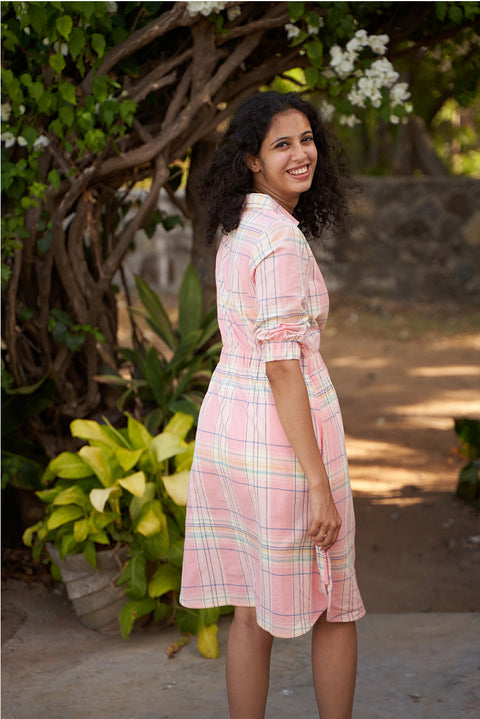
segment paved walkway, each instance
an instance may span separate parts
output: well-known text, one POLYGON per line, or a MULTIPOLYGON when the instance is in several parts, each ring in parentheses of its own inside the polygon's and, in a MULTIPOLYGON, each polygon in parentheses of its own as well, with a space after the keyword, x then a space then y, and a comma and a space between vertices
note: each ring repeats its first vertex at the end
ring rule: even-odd
MULTIPOLYGON (((172 660, 167 658, 166 649, 180 637, 176 630, 160 631, 154 627, 138 631, 127 642, 119 637, 102 636, 81 626, 62 592, 51 594, 39 585, 28 586, 22 582, 11 580, 5 584, 2 599, 3 628, 2 641, 2 719, 228 719, 224 681, 224 661, 229 621, 226 617, 220 624, 220 660, 205 660, 198 652, 193 641, 182 649, 172 660)), ((472 614, 432 614, 368 615, 358 623, 359 641, 359 666, 354 719, 478 719, 480 703, 480 613, 472 614)), ((267 713, 267 719, 315 719, 316 713, 309 665, 310 639, 308 635, 294 640, 276 640, 272 660, 272 676, 267 713)))

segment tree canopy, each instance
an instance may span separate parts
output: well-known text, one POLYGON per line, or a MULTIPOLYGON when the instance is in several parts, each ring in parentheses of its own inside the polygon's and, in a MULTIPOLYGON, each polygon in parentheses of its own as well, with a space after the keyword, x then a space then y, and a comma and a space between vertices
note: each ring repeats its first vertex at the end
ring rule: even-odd
POLYGON ((55 455, 59 430, 70 419, 95 413, 106 402, 96 376, 102 366, 116 367, 116 302, 113 281, 138 230, 167 219, 156 210, 159 191, 164 187, 186 214, 190 211, 174 197, 187 162, 194 171, 202 142, 214 139, 234 108, 245 96, 287 74, 300 91, 314 92, 327 116, 335 111, 347 127, 360 122, 358 114, 368 107, 395 125, 409 112, 410 89, 395 65, 474 29, 480 15, 478 2, 311 2, 2 2, 2 256, 4 388, 11 397, 20 392, 33 398, 25 433, 40 443, 49 457, 55 455), (151 179, 144 201, 136 204, 132 192, 137 182, 151 179))

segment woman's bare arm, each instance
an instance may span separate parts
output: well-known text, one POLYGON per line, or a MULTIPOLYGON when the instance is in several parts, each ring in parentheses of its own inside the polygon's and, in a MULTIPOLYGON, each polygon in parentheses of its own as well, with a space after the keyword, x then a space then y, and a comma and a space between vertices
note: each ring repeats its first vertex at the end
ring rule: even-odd
POLYGON ((308 394, 299 361, 295 360, 277 360, 266 363, 266 373, 271 387, 279 417, 283 428, 307 479, 309 490, 311 510, 310 524, 308 533, 316 545, 328 550, 337 539, 341 524, 341 520, 334 504, 327 475, 314 431, 308 394))

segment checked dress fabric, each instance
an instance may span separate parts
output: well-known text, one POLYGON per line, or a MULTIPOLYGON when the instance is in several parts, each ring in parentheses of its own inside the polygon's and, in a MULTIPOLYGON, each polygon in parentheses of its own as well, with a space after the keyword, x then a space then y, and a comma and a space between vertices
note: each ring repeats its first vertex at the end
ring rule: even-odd
POLYGON ((328 315, 328 292, 312 252, 295 219, 268 195, 249 193, 239 227, 223 237, 217 254, 216 273, 218 313, 223 349, 200 412, 188 494, 181 600, 184 607, 255 606, 258 625, 276 637, 293 637, 307 632, 325 610, 331 622, 354 621, 365 613, 356 580, 354 545, 355 521, 345 448, 343 424, 337 397, 319 351, 321 334, 328 315), (307 481, 281 425, 265 370, 265 362, 283 359, 299 359, 309 396, 314 428, 342 524, 338 541, 327 553, 315 547, 307 535, 309 516, 307 481))

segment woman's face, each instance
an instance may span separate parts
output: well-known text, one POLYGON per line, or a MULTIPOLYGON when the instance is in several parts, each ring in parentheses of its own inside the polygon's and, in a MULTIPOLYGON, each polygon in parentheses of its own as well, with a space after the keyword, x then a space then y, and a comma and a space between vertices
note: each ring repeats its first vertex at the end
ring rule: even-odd
POLYGON ((292 213, 302 193, 308 190, 311 185, 317 161, 317 152, 310 123, 304 114, 296 110, 288 110, 274 116, 270 127, 262 144, 258 155, 249 157, 247 164, 253 175, 253 190, 269 195, 288 211, 292 213))

